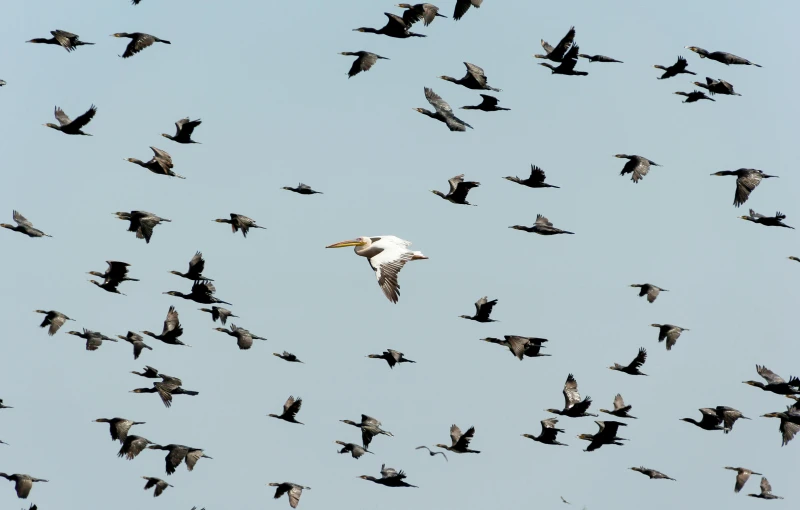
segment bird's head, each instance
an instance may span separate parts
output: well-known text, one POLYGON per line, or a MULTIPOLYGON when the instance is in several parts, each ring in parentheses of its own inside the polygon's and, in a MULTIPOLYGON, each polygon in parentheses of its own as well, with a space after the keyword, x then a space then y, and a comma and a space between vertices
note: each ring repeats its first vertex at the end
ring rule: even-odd
POLYGON ((749 220, 752 219, 748 216, 742 215, 744 216, 740 216, 739 219, 749 220))
POLYGON ((762 383, 755 381, 743 381, 743 383, 748 385, 758 387, 762 387, 764 386, 763 383, 762 383))
POLYGON ((519 225, 516 225, 512 226, 507 227, 513 229, 518 230, 522 230, 526 227, 519 225))
POLYGON ((229 219, 215 219, 214 222, 221 223, 230 223, 231 220, 229 219))
POLYGON ((103 418, 99 418, 101 419, 96 419, 92 421, 95 422, 102 422, 104 423, 109 421, 110 420, 103 418))
POLYGON ((362 33, 370 31, 368 27, 359 27, 361 28, 353 29, 353 31, 355 31, 362 32, 362 33))
POLYGON ((129 392, 136 393, 142 393, 147 392, 148 389, 144 388, 139 388, 132 390, 129 392))
POLYGON ((430 192, 438 196, 442 197, 446 196, 441 191, 435 190, 430 190, 430 192))
POLYGON ((545 412, 547 412, 555 414, 561 414, 561 411, 557 409, 548 408, 550 409, 545 409, 545 412))
POLYGON ((74 331, 69 331, 67 334, 78 336, 82 335, 81 334, 81 333, 74 331))
POLYGON ((358 476, 357 478, 365 480, 368 480, 373 477, 366 475, 360 475, 362 476, 358 476))
POLYGON ((220 332, 223 332, 228 333, 229 331, 227 329, 219 327, 213 329, 220 332))
POLYGON ((161 293, 164 294, 174 296, 179 296, 179 293, 176 291, 167 291, 169 292, 165 292, 161 293))
POLYGON ((442 444, 435 444, 434 446, 438 448, 447 449, 448 447, 446 445, 442 444))
POLYGON ((121 37, 125 37, 129 35, 126 33, 115 33, 110 35, 112 36, 111 37, 119 38, 121 37))
POLYGON ((397 7, 405 9, 411 9, 413 8, 412 5, 404 3, 403 3, 395 5, 397 6, 397 7))
POLYGON ((525 437, 530 439, 534 439, 535 436, 534 436, 530 434, 521 434, 521 437, 525 437))
POLYGON ((161 136, 166 138, 170 138, 171 139, 172 137, 170 135, 163 133, 162 132, 161 136))
POLYGON ((280 189, 286 190, 293 191, 293 188, 286 186, 285 186, 280 189))
POLYGON ((623 154, 617 154, 613 157, 618 158, 626 159, 629 158, 629 155, 623 154))
POLYGON ((334 444, 344 445, 342 446, 346 445, 346 443, 342 441, 338 440, 334 442, 336 443, 334 444))
POLYGON ((781 418, 781 413, 776 412, 772 412, 761 416, 762 417, 781 418))
POLYGON ((326 246, 326 248, 339 248, 355 246, 364 246, 370 243, 369 239, 365 237, 360 237, 354 239, 340 242, 336 243, 326 246))
POLYGON ((691 418, 682 418, 678 420, 681 421, 685 421, 683 422, 693 423, 695 420, 691 418))
POLYGON ((52 123, 46 123, 42 125, 48 127, 58 130, 60 129, 60 126, 58 126, 52 123))
POLYGON ((725 172, 727 171, 720 171, 716 172, 709 175, 716 176, 722 176, 729 175, 725 172))

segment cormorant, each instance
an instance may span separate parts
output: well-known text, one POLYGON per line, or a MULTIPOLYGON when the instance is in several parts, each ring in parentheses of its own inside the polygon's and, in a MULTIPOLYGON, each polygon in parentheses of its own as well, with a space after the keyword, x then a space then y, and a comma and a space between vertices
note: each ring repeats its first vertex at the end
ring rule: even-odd
POLYGON ((0 224, 1 227, 25 234, 29 237, 53 237, 33 227, 32 223, 19 213, 18 211, 14 210, 13 213, 13 219, 17 224, 16 226, 3 223, 0 224))
POLYGON ((536 233, 540 235, 574 234, 574 232, 562 230, 553 226, 549 219, 540 214, 537 214, 536 220, 533 226, 530 227, 519 225, 510 226, 510 228, 531 233, 536 233))
POLYGON ((579 54, 578 57, 587 59, 591 62, 617 63, 622 63, 624 62, 602 55, 595 55, 579 54))
POLYGON ((392 432, 385 431, 380 428, 381 422, 376 419, 366 415, 362 414, 360 423, 356 423, 350 420, 340 420, 341 422, 360 428, 362 433, 362 443, 364 448, 368 448, 374 436, 381 434, 382 435, 393 436, 392 432))
POLYGON ((487 296, 484 296, 475 303, 476 312, 474 316, 461 315, 458 317, 462 318, 484 323, 489 322, 498 322, 490 318, 493 308, 497 303, 497 299, 489 301, 487 296))
POLYGON ((703 99, 712 101, 716 100, 710 97, 708 97, 705 93, 696 90, 688 93, 680 91, 673 93, 676 95, 681 95, 687 98, 682 103, 691 103, 696 102, 703 99))
POLYGON ((157 393, 161 399, 166 408, 171 407, 173 395, 183 394, 196 397, 200 392, 183 389, 181 379, 163 374, 156 374, 156 377, 160 377, 163 381, 159 382, 154 382, 152 388, 138 388, 130 391, 134 393, 157 393))
POLYGON ((386 468, 384 463, 382 464, 381 473, 381 478, 377 479, 371 476, 365 475, 360 476, 359 478, 371 481, 375 483, 389 487, 417 487, 404 481, 406 475, 401 469, 399 472, 391 468, 386 468))
POLYGON ((480 453, 480 451, 470 449, 469 447, 470 443, 474 436, 475 430, 474 426, 469 428, 463 435, 458 425, 453 424, 450 429, 451 446, 440 444, 433 445, 439 448, 445 449, 455 453, 480 453))
POLYGON ((178 339, 183 333, 183 329, 179 321, 179 315, 174 306, 170 306, 166 318, 163 323, 162 333, 157 335, 149 331, 142 331, 141 333, 171 345, 184 345, 189 346, 178 339))
POLYGON ((735 409, 725 406, 718 406, 715 408, 702 408, 698 410, 703 414, 700 423, 691 418, 683 418, 679 420, 691 423, 705 430, 723 430, 726 434, 730 432, 735 422, 740 418, 749 420, 750 418, 743 416, 741 412, 735 409))
POLYGON ((381 359, 385 360, 392 370, 395 364, 402 363, 416 363, 415 361, 404 358, 404 353, 389 349, 380 354, 371 354, 366 357, 376 359, 381 359))
MULTIPOLYGON (((268 416, 286 421, 291 423, 304 424, 296 420, 296 414, 300 411, 302 404, 302 400, 299 396, 296 400, 293 396, 290 396, 285 403, 283 407, 283 411, 281 415, 269 414, 268 416)), ((365 445, 366 448, 369 445, 365 445)))
POLYGON ((448 17, 438 13, 439 9, 437 6, 428 3, 424 3, 412 5, 403 3, 396 6, 407 10, 403 12, 402 18, 408 27, 422 19, 424 26, 429 26, 435 19, 435 17, 441 17, 446 18, 448 17))
POLYGON ((122 443, 127 439, 130 428, 135 425, 145 424, 145 422, 137 422, 123 418, 116 417, 111 419, 102 418, 94 420, 94 422, 107 423, 109 424, 110 434, 113 441, 118 441, 122 443))
POLYGON ((785 499, 782 497, 772 494, 772 488, 766 477, 762 476, 760 487, 760 494, 748 494, 748 496, 763 499, 785 499))
POLYGON ((105 273, 101 273, 96 271, 91 271, 87 273, 107 280, 115 280, 120 282, 127 281, 138 281, 140 280, 127 277, 128 271, 129 263, 117 261, 106 261, 108 267, 105 273))
POLYGON ((63 325, 67 321, 75 321, 60 312, 52 310, 48 311, 40 310, 35 310, 35 313, 45 314, 46 315, 39 327, 44 328, 49 326, 48 335, 53 336, 63 325))
POLYGON ((654 302, 661 291, 669 291, 667 290, 648 283, 644 284, 631 284, 630 286, 635 288, 639 288, 639 297, 647 296, 647 300, 650 304, 654 302))
POLYGON ((26 500, 32 488, 33 482, 47 482, 49 480, 39 479, 26 474, 15 474, 9 475, 5 473, 0 473, 0 476, 6 478, 7 480, 15 482, 15 490, 18 498, 26 500))
POLYGON ((642 156, 634 155, 618 154, 613 157, 624 159, 628 159, 628 161, 624 166, 620 173, 621 177, 628 173, 632 174, 631 180, 636 183, 646 175, 649 171, 651 166, 662 166, 642 156))
POLYGON ((246 216, 234 213, 230 213, 230 219, 215 219, 214 221, 218 223, 227 223, 231 225, 231 231, 235 234, 240 228, 245 239, 250 228, 265 229, 267 228, 257 225, 256 226, 256 221, 246 216))
POLYGON ((113 37, 122 38, 130 38, 131 40, 128 44, 123 55, 120 56, 123 58, 128 58, 157 42, 160 42, 166 44, 171 44, 171 41, 164 40, 149 34, 136 32, 134 33, 118 33, 112 34, 113 37))
POLYGON ((480 339, 480 340, 506 347, 516 356, 521 360, 521 356, 530 357, 539 357, 552 356, 548 354, 541 354, 542 343, 548 341, 547 339, 532 337, 527 337, 515 335, 504 335, 504 341, 497 338, 489 337, 480 339), (521 354, 516 354, 521 351, 521 354))
POLYGON ((130 213, 126 212, 119 212, 115 213, 118 219, 131 222, 128 229, 129 232, 135 232, 138 239, 144 239, 148 245, 153 234, 153 229, 159 224, 163 222, 171 222, 171 220, 160 217, 152 213, 144 211, 131 211, 130 213))
POLYGON ((797 403, 792 406, 788 406, 785 412, 772 412, 761 416, 763 417, 780 418, 779 430, 782 436, 782 447, 788 444, 800 430, 800 408, 797 403))
POLYGON ((170 271, 170 273, 193 281, 204 280, 209 281, 213 281, 213 280, 202 275, 202 273, 205 267, 205 261, 200 251, 197 251, 193 258, 189 261, 189 268, 187 272, 183 273, 176 271, 170 271))
POLYGON ((283 187, 282 189, 294 192, 303 195, 323 194, 322 192, 316 191, 309 186, 300 182, 296 188, 288 187, 283 187))
POLYGON ((655 65, 652 67, 665 71, 658 79, 661 80, 670 78, 678 75, 679 74, 687 74, 696 75, 696 73, 687 70, 688 62, 682 56, 678 56, 677 62, 671 66, 667 67, 660 65, 655 65))
POLYGON ((130 343, 133 347, 134 359, 138 359, 144 348, 151 350, 153 350, 152 348, 144 343, 144 339, 139 335, 129 330, 126 336, 117 335, 117 337, 126 341, 130 343))
POLYGON ((270 483, 267 485, 277 487, 274 497, 274 499, 279 499, 284 494, 288 493, 288 496, 291 508, 296 508, 299 502, 303 490, 311 490, 311 488, 288 482, 283 482, 279 483, 270 483))
POLYGON ((456 79, 448 76, 441 76, 438 78, 475 90, 489 90, 497 92, 501 92, 501 89, 494 88, 489 86, 483 69, 473 64, 467 62, 463 62, 467 69, 465 76, 460 79, 456 79))
POLYGON ((210 282, 206 280, 195 281, 189 294, 185 294, 178 291, 170 291, 162 293, 194 301, 201 304, 214 304, 219 303, 231 305, 231 303, 220 300, 212 295, 216 292, 215 286, 210 282))
POLYGON ((349 56, 354 56, 358 57, 352 64, 348 74, 348 79, 362 72, 368 71, 374 65, 375 65, 378 59, 384 59, 389 60, 388 58, 366 51, 358 51, 356 52, 341 52, 340 55, 349 56))
POLYGON ((203 453, 203 449, 199 448, 188 447, 183 445, 170 444, 165 446, 157 445, 150 445, 148 449, 156 449, 169 451, 165 458, 166 464, 166 472, 169 476, 174 473, 176 469, 181 463, 185 459, 186 466, 189 471, 193 470, 196 463, 202 458, 213 459, 203 453))
POLYGON ((676 480, 658 471, 651 469, 643 467, 632 467, 628 469, 636 471, 648 476, 651 479, 666 479, 674 481, 676 480))
POLYGON ((676 326, 669 324, 651 324, 652 327, 659 328, 659 334, 658 341, 661 342, 666 339, 666 349, 670 351, 677 341, 683 331, 690 331, 689 329, 676 326))
POLYGON ((273 355, 278 357, 286 361, 290 362, 301 363, 305 363, 300 360, 293 354, 286 351, 282 351, 284 352, 281 354, 277 353, 273 353, 273 355))
POLYGON ((540 41, 542 46, 546 53, 545 55, 539 54, 534 55, 535 58, 550 60, 556 62, 562 62, 565 56, 573 43, 575 35, 575 28, 573 26, 554 48, 549 43, 542 39, 540 41))
POLYGON ((516 176, 506 176, 504 179, 532 188, 559 188, 559 186, 555 186, 544 182, 546 178, 545 172, 540 168, 532 164, 531 165, 531 172, 529 177, 525 179, 522 179, 516 176))
POLYGON ((579 48, 578 44, 573 44, 560 62, 559 66, 553 66, 552 64, 545 62, 538 64, 550 69, 552 74, 558 74, 574 76, 587 76, 588 72, 574 70, 578 60, 579 48))
POLYGON ((168 487, 173 487, 173 486, 158 478, 153 477, 149 477, 143 476, 142 478, 148 480, 144 487, 145 491, 155 486, 154 497, 160 496, 163 491, 168 487))
POLYGON ((45 38, 35 38, 25 42, 33 43, 59 45, 69 52, 74 51, 78 46, 85 45, 94 45, 95 43, 80 41, 78 35, 61 30, 49 31, 53 37, 49 39, 45 38))
POLYGON ((597 414, 586 413, 592 402, 591 397, 588 396, 582 400, 578 390, 578 385, 574 376, 570 373, 566 381, 562 392, 564 397, 565 403, 563 410, 553 409, 546 409, 546 411, 551 413, 569 417, 579 417, 590 416, 597 417, 597 414))
POLYGON ((132 371, 133 374, 138 375, 145 378, 151 378, 156 379, 161 377, 158 370, 153 367, 149 366, 145 366, 144 372, 132 371))
POLYGON ((751 475, 755 475, 764 476, 760 473, 756 473, 746 468, 738 467, 726 467, 723 469, 737 471, 737 475, 734 490, 735 493, 739 493, 748 480, 751 475))
POLYGON ((477 105, 473 106, 464 106, 460 109, 471 110, 479 110, 488 112, 495 111, 508 111, 511 109, 498 106, 498 99, 493 96, 488 95, 484 94, 479 94, 483 99, 481 103, 477 105))
POLYGON ((117 342, 117 340, 108 337, 100 333, 83 328, 83 333, 72 331, 68 332, 68 334, 78 336, 86 340, 86 351, 95 351, 101 346, 103 341, 108 341, 117 342))
POLYGON ((367 449, 353 443, 347 443, 338 440, 334 442, 344 447, 338 452, 341 454, 350 453, 354 459, 358 459, 366 453, 374 453, 367 450, 367 449))
POLYGON ((134 435, 129 435, 122 441, 122 445, 117 455, 118 457, 122 458, 123 456, 128 460, 132 460, 137 456, 149 445, 154 443, 143 437, 134 435))
POLYGON ((599 428, 597 434, 581 434, 576 437, 581 439, 590 441, 590 445, 584 451, 590 452, 600 448, 604 445, 624 445, 619 441, 627 440, 616 435, 620 426, 627 426, 627 424, 615 421, 595 421, 599 428))
POLYGON ((442 455, 447 462, 449 462, 448 458, 444 452, 437 451, 433 451, 429 448, 428 447, 423 445, 424 446, 419 446, 414 449, 418 450, 423 449, 428 450, 429 456, 433 457, 436 455, 442 455))
POLYGON ((557 418, 549 418, 541 421, 541 432, 538 437, 530 434, 522 434, 522 436, 544 444, 553 445, 558 445, 569 446, 556 440, 557 434, 566 432, 562 429, 556 428, 555 424, 559 423, 557 418))
POLYGON ((446 194, 436 190, 431 190, 432 193, 454 204, 463 205, 474 205, 466 201, 467 195, 471 189, 478 187, 481 183, 474 181, 464 181, 464 174, 460 174, 448 180, 450 188, 448 193, 446 194))
POLYGON ((0 399, 0 409, 5 409, 12 408, 14 407, 4 405, 3 403, 3 399, 0 399))
POLYGON ((212 306, 211 309, 204 308, 198 309, 211 314, 213 323, 219 319, 222 324, 225 325, 228 317, 240 317, 233 314, 230 310, 220 307, 216 306, 212 306))
POLYGON ((171 156, 167 152, 152 146, 151 147, 150 147, 154 154, 154 155, 149 161, 145 162, 135 158, 126 158, 126 160, 147 169, 153 173, 184 179, 186 178, 176 173, 171 169, 174 167, 171 156))
POLYGON ((93 136, 82 131, 82 128, 90 122, 96 113, 97 109, 93 103, 87 111, 72 121, 59 106, 54 107, 54 114, 59 124, 47 123, 42 125, 62 132, 69 135, 76 135, 93 136))
POLYGON ((706 58, 717 61, 726 65, 752 65, 758 67, 763 67, 748 60, 729 53, 717 51, 711 52, 695 46, 686 46, 685 48, 697 53, 702 58, 706 58))
POLYGON ((736 93, 732 84, 721 79, 715 80, 709 77, 706 77, 706 83, 697 82, 693 82, 693 84, 699 87, 707 89, 711 94, 730 95, 741 96, 741 94, 736 93))
POLYGON ((479 9, 483 1, 484 0, 456 0, 455 10, 454 11, 453 18, 455 21, 460 20, 464 16, 471 6, 479 9))
POLYGON ((222 332, 234 337, 237 339, 237 344, 240 350, 246 350, 252 347, 254 339, 266 341, 268 339, 253 334, 246 329, 237 327, 235 324, 231 324, 230 329, 220 328, 215 328, 216 331, 222 332))
POLYGON ((183 118, 175 123, 176 129, 176 134, 172 136, 168 134, 162 134, 162 136, 176 142, 183 144, 191 144, 200 143, 191 139, 191 136, 195 128, 196 128, 203 122, 199 119, 192 121, 187 117, 183 118))
POLYGON ((631 375, 642 375, 646 376, 648 374, 645 374, 640 371, 640 367, 645 363, 647 355, 645 348, 640 348, 636 357, 629 365, 625 366, 616 363, 612 366, 608 367, 609 369, 622 372, 631 375))
POLYGON ((390 13, 384 13, 389 19, 384 27, 377 29, 366 27, 357 28, 357 29, 352 30, 364 33, 372 33, 397 38, 422 37, 426 37, 425 35, 411 32, 409 31, 410 25, 407 25, 402 18, 390 13))
POLYGON ((780 176, 769 175, 760 170, 754 169, 741 168, 733 171, 728 170, 715 172, 711 176, 727 176, 734 175, 737 177, 736 184, 736 190, 733 205, 738 207, 746 202, 753 191, 760 183, 762 179, 775 178, 780 176))
POLYGON ((425 87, 424 89, 426 100, 435 108, 435 113, 422 108, 414 108, 414 110, 425 115, 440 121, 446 124, 450 131, 466 131, 467 126, 472 130, 472 126, 461 120, 453 114, 452 109, 448 103, 444 101, 441 97, 429 88, 425 87))
POLYGON ((611 411, 604 409, 600 409, 600 413, 601 412, 613 415, 620 418, 624 418, 637 419, 637 418, 628 414, 632 406, 628 405, 625 405, 623 398, 621 394, 617 394, 613 403, 615 410, 611 411))
POLYGON ((787 216, 778 211, 774 217, 770 217, 757 213, 750 209, 749 212, 749 216, 741 216, 739 218, 752 222, 764 225, 765 226, 773 226, 793 229, 795 228, 787 225, 782 222, 787 216))
POLYGON ((788 383, 782 378, 767 368, 767 367, 756 364, 756 372, 767 381, 767 384, 752 380, 742 382, 745 384, 760 388, 765 391, 772 392, 781 395, 800 395, 800 378, 792 376, 788 383))

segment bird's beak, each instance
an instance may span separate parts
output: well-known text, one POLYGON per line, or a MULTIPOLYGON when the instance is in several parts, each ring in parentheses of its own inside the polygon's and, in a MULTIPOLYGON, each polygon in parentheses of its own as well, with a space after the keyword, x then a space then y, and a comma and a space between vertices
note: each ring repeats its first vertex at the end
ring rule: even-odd
POLYGON ((326 248, 338 248, 356 246, 361 246, 365 243, 359 239, 354 239, 352 240, 344 241, 336 243, 326 246, 326 248))

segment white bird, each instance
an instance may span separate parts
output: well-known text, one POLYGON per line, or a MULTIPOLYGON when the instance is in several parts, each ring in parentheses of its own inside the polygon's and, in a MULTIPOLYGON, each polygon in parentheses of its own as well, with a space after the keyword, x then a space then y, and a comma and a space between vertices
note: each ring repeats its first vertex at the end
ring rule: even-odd
POLYGON ((375 272, 378 283, 387 298, 394 303, 398 302, 399 294, 399 285, 397 281, 398 274, 406 262, 413 260, 429 259, 419 251, 412 251, 407 248, 413 243, 394 236, 374 236, 372 237, 361 237, 351 240, 339 242, 328 246, 325 248, 338 248, 354 246, 354 250, 357 255, 368 258, 370 265, 375 272))

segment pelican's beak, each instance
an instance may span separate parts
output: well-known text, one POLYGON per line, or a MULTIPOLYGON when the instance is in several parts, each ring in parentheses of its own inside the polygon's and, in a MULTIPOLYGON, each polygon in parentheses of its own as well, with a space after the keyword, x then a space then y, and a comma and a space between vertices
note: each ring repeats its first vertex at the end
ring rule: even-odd
POLYGON ((359 239, 352 239, 354 240, 349 240, 336 243, 326 246, 326 248, 338 248, 356 246, 360 246, 365 245, 363 241, 359 239))

